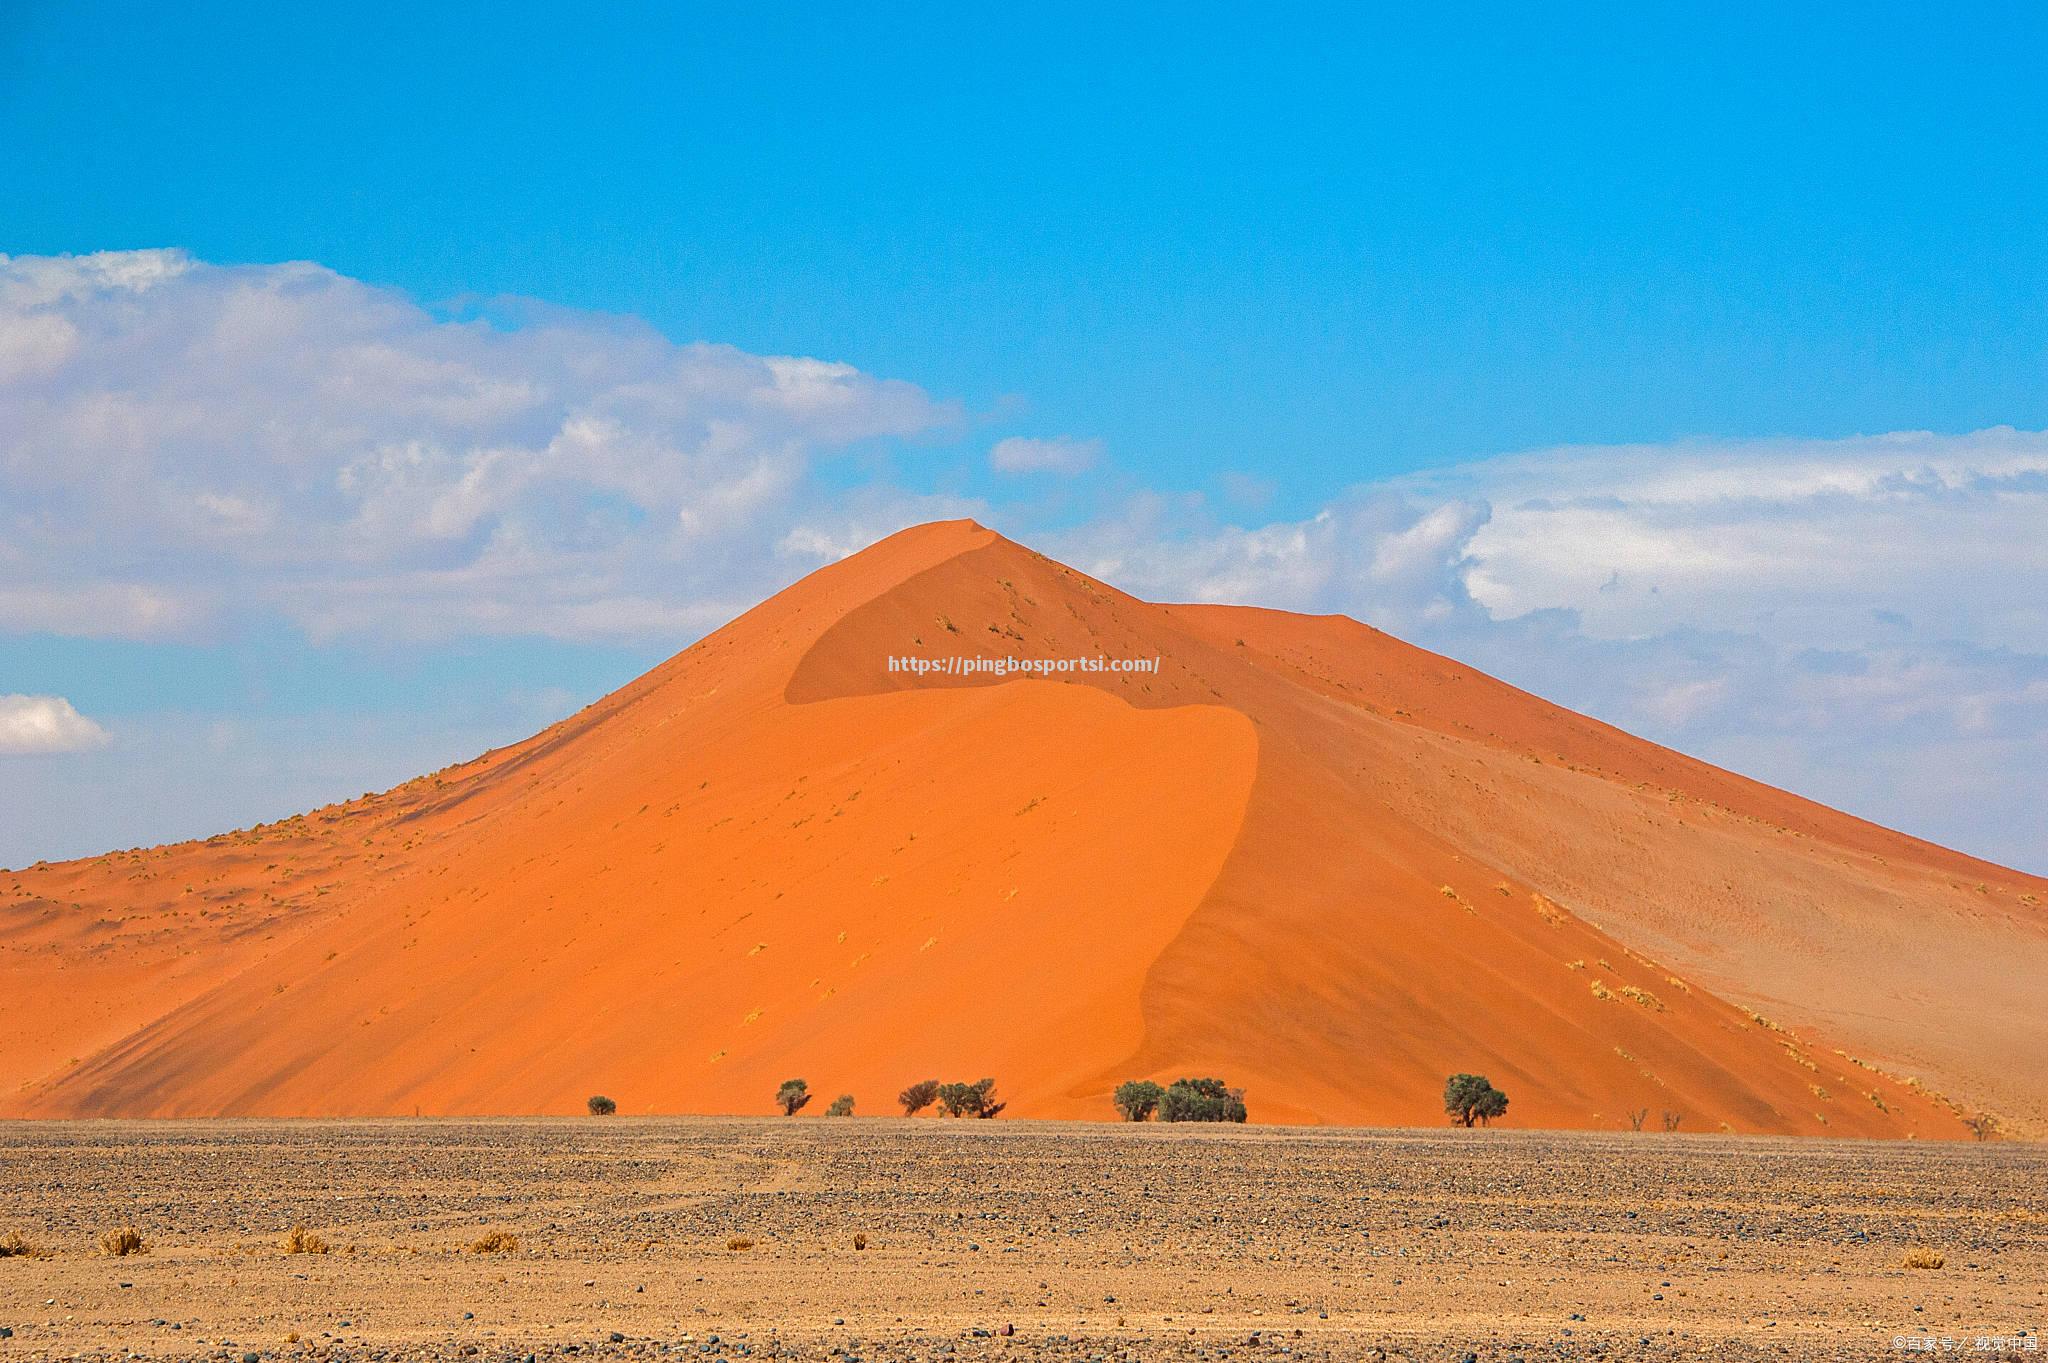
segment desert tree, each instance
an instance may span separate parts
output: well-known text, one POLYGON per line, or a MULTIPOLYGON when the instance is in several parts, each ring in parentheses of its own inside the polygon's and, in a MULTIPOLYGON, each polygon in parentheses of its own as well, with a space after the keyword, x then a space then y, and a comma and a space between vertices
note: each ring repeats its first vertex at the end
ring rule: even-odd
POLYGON ((1648 1109, 1644 1107, 1630 1110, 1627 1115, 1632 1131, 1640 1132, 1648 1113, 1648 1109))
POLYGON ((937 1100, 941 1086, 937 1080, 929 1079, 911 1084, 899 1094, 898 1100, 906 1117, 913 1116, 931 1105, 937 1100))
POLYGON ((993 1078, 983 1078, 972 1086, 973 1098, 968 1110, 977 1119, 994 1119, 1007 1106, 1006 1102, 996 1100, 994 1096, 995 1084, 993 1078))
POLYGON ((785 1116, 792 1116, 809 1102, 811 1097, 805 1080, 799 1078, 784 1081, 777 1090, 775 1097, 776 1104, 781 1107, 785 1116))
POLYGON ((1677 1131, 1682 1121, 1684 1114, 1669 1110, 1664 1110, 1661 1115, 1663 1130, 1668 1133, 1677 1131))
POLYGON ((829 1117, 849 1117, 854 1115, 855 1100, 851 1094, 842 1094, 834 1100, 825 1111, 825 1115, 829 1117))
POLYGON ((1461 1073, 1448 1077, 1444 1091, 1444 1110, 1454 1123, 1469 1128, 1476 1124, 1485 1125, 1505 1114, 1509 1103, 1507 1095, 1493 1086, 1486 1076, 1461 1073))
POLYGON ((610 1116, 616 1113, 617 1107, 616 1101, 605 1095, 593 1095, 587 1099, 586 1105, 589 1114, 593 1116, 610 1116))
POLYGON ((1163 1122, 1246 1122, 1248 1114, 1243 1098, 1243 1090, 1228 1087, 1220 1078, 1184 1078, 1176 1080, 1165 1088, 1159 1099, 1158 1119, 1163 1122))
POLYGON ((1152 1116, 1165 1092, 1162 1086, 1151 1080, 1130 1080, 1118 1085, 1112 1096, 1113 1104, 1126 1121, 1143 1122, 1152 1116))
POLYGON ((941 1108, 947 1116, 957 1117, 994 1118, 1007 1104, 994 1101, 995 1081, 991 1078, 984 1078, 974 1083, 957 1082, 940 1085, 936 1097, 941 1108))
POLYGON ((1965 1119, 1965 1124, 1979 1142, 1987 1141, 1995 1135, 1998 1128, 1995 1118, 1988 1114, 1981 1114, 1965 1119))

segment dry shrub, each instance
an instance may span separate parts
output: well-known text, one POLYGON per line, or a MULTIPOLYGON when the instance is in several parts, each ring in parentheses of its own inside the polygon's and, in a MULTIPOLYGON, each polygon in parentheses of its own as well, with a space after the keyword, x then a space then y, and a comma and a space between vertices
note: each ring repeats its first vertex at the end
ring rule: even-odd
POLYGON ((727 1242, 726 1247, 729 1251, 740 1252, 751 1249, 755 1242, 748 1237, 731 1237, 727 1242))
POLYGON ((147 1252, 147 1246, 140 1233, 132 1225, 104 1233, 98 1243, 102 1254, 112 1257, 123 1257, 147 1252))
POLYGON ((857 1250, 865 1250, 868 1244, 867 1236, 863 1233, 856 1233, 853 1238, 853 1248, 857 1250))
POLYGON ((37 1242, 31 1241, 15 1232, 0 1238, 0 1258, 19 1257, 34 1259, 45 1259, 53 1257, 53 1252, 37 1242))
POLYGON ((327 1254, 330 1248, 327 1242, 301 1224, 295 1224, 283 1239, 281 1246, 285 1254, 327 1254))
POLYGON ((1902 1261, 1902 1266, 1917 1269, 1942 1269, 1945 1265, 1945 1256, 1938 1252, 1924 1248, 1916 1248, 1907 1252, 1902 1261))
POLYGON ((492 1230, 467 1246, 470 1253, 485 1254, 514 1253, 519 1249, 519 1242, 515 1234, 502 1230, 492 1230))

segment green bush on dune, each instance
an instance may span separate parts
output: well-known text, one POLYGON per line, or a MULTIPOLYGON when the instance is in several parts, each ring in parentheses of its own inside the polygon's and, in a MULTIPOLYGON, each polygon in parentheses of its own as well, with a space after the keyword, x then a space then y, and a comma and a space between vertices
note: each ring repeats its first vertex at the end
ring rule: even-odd
POLYGON ((1180 1078, 1163 1090, 1158 1103, 1158 1119, 1164 1122, 1245 1122, 1248 1115, 1241 1090, 1227 1087, 1222 1080, 1212 1078, 1180 1078))
POLYGON ((962 1082, 940 1085, 936 1099, 947 1116, 956 1117, 966 1116, 983 1119, 994 1118, 1007 1104, 993 1100, 995 1081, 989 1077, 971 1084, 962 1082))
POLYGON ((805 1080, 799 1078, 786 1080, 779 1087, 775 1095, 775 1101, 782 1109, 785 1116, 792 1116, 809 1102, 811 1097, 805 1080))
POLYGON ((1475 1124, 1486 1125, 1493 1119, 1503 1116, 1507 1110, 1509 1101, 1505 1093, 1493 1086, 1485 1076, 1460 1073, 1447 1078, 1444 1093, 1444 1109, 1454 1123, 1469 1128, 1475 1124))
POLYGON ((1143 1122, 1152 1116, 1165 1092, 1162 1086, 1152 1080, 1130 1080, 1119 1085, 1112 1096, 1113 1104, 1126 1121, 1143 1122))

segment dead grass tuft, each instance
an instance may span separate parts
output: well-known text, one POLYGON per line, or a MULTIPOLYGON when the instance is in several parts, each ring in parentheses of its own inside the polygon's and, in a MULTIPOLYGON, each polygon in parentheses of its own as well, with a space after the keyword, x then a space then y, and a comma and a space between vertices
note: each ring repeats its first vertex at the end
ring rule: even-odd
POLYGON ((864 1233, 856 1233, 853 1238, 853 1248, 858 1251, 867 1249, 868 1239, 864 1233))
POLYGON ((0 1258, 20 1257, 39 1260, 53 1257, 54 1252, 37 1242, 31 1241, 15 1232, 0 1238, 0 1258))
POLYGON ((1658 1011, 1664 1011, 1664 1004, 1650 991, 1634 985, 1625 985, 1618 990, 1621 995, 1645 1007, 1658 1011))
POLYGON ((330 1248, 327 1242, 302 1224, 295 1224, 280 1243, 285 1254, 327 1254, 330 1248))
POLYGON ((750 1238, 736 1236, 729 1239, 726 1244, 727 1251, 742 1252, 751 1249, 755 1242, 750 1238))
POLYGON ((111 1257, 123 1257, 147 1252, 147 1246, 141 1234, 131 1226, 105 1232, 98 1243, 102 1254, 111 1257))
POLYGON ((468 1252, 476 1254, 500 1254, 517 1252, 520 1243, 513 1233, 502 1230, 493 1230, 486 1233, 468 1246, 468 1252))
POLYGON ((1907 1252, 1902 1261, 1902 1266, 1915 1269, 1942 1269, 1945 1265, 1945 1256, 1938 1252, 1925 1248, 1916 1248, 1907 1252))

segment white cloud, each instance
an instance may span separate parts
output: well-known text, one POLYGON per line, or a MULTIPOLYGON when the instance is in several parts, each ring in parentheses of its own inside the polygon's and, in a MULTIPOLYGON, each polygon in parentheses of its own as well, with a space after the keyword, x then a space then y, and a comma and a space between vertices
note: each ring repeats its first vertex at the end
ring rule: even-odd
POLYGON ((1880 607, 1915 622, 1928 636, 2038 648, 2048 637, 2048 434, 1998 429, 1957 436, 1909 433, 1838 440, 1778 440, 1552 451, 1486 462, 1410 481, 1413 492, 1483 496, 1493 514, 1469 545, 1473 597, 1499 617, 1554 607, 1576 610, 1589 635, 1622 638, 1669 629, 1673 623, 1751 632, 1785 643, 1855 642, 1870 634, 1870 611, 1880 607))
POLYGON ((0 868, 212 834, 276 819, 400 782, 526 736, 572 712, 593 695, 534 693, 511 696, 478 695, 452 704, 367 711, 315 710, 291 716, 242 713, 227 718, 209 710, 142 711, 124 715, 118 741, 25 771, 18 761, 7 774, 25 779, 0 780, 0 868))
POLYGON ((110 738, 100 725, 79 713, 69 700, 58 696, 11 694, 0 696, 0 754, 41 754, 74 752, 101 746, 110 738))
POLYGON ((1586 713, 1839 807, 2033 870, 2048 868, 2048 808, 1984 794, 2033 788, 2048 765, 2048 434, 1999 429, 1954 436, 1911 433, 1837 441, 1697 442, 1665 447, 1569 448, 1504 458, 1352 490, 1307 518, 1248 526, 1219 523, 1202 498, 1139 495, 1113 515, 1051 539, 1052 552, 1141 595, 1348 613, 1586 713), (1972 763, 1964 781, 1953 767, 1961 753, 1972 763))
POLYGON ((1465 545, 1486 512, 1483 504, 1449 501, 1425 508, 1386 488, 1362 488, 1345 495, 1307 519, 1247 527, 1214 524, 1201 497, 1146 494, 1131 499, 1119 513, 1047 539, 1049 551, 1127 590, 1156 599, 1234 602, 1313 612, 1345 611, 1389 629, 1413 629, 1473 608, 1462 584, 1465 545))
POLYGON ((1030 474, 1043 473, 1071 476, 1084 472, 1095 464, 1102 454, 1103 442, 1098 439, 1083 439, 1062 436, 1049 438, 1009 437, 996 443, 990 450, 989 463, 995 471, 1008 474, 1030 474))
POLYGON ((0 629, 133 638, 191 637, 236 612, 274 611, 319 634, 359 630, 423 638, 487 632, 630 638, 706 627, 705 607, 763 595, 812 563, 787 561, 775 547, 794 526, 834 507, 811 474, 822 457, 869 439, 915 436, 953 423, 957 414, 916 387, 819 359, 753 355, 716 344, 677 345, 633 321, 513 303, 514 326, 437 316, 404 297, 308 264, 220 268, 173 251, 0 260, 0 629))
POLYGON ((1277 489, 1271 480, 1239 471, 1226 471, 1219 476, 1219 486, 1225 498, 1234 505, 1249 510, 1261 509, 1272 501, 1277 489))
POLYGON ((776 545, 785 555, 824 563, 847 557, 906 527, 931 521, 964 518, 986 519, 990 513, 986 504, 978 500, 943 494, 919 495, 888 488, 864 488, 846 494, 829 512, 824 510, 792 527, 776 545))
MULTIPOLYGON (((1197 495, 1144 491, 1091 521, 1047 535, 1006 507, 819 471, 837 450, 956 426, 958 412, 919 389, 829 361, 673 343, 638 322, 513 301, 492 307, 508 324, 449 316, 311 264, 223 267, 156 251, 0 260, 0 629, 151 640, 203 638, 249 614, 282 615, 314 635, 460 639, 489 634, 678 643, 726 620, 800 573, 920 519, 974 514, 1126 589, 1154 598, 1238 601, 1357 616, 1578 709, 1859 813, 2039 870, 2048 832, 2041 804, 1981 794, 2034 788, 2048 757, 2048 433, 2015 431, 1558 449, 1505 457, 1350 490, 1300 519, 1259 519, 1267 487, 1224 478, 1233 524, 1197 495)), ((1101 460, 1099 440, 1011 437, 988 452, 1004 473, 1074 475, 1101 460)), ((101 741, 105 733, 56 697, 13 698, 47 708, 5 730, 101 741)), ((124 742, 64 766, 115 766, 131 757, 124 742)))

